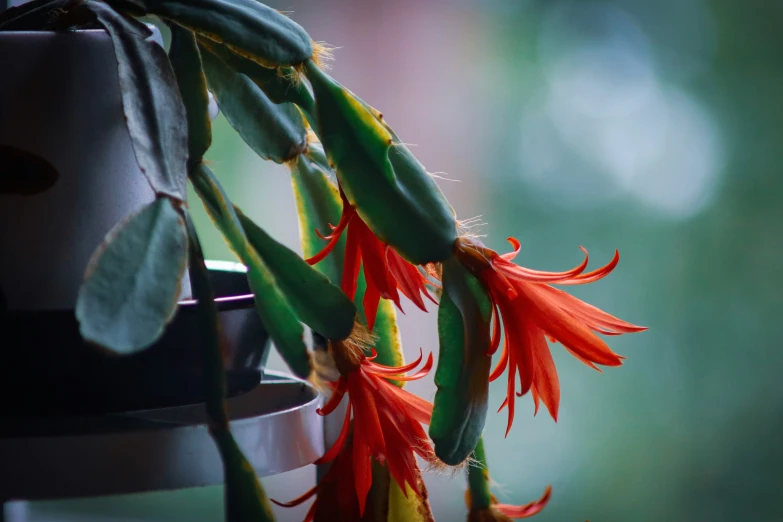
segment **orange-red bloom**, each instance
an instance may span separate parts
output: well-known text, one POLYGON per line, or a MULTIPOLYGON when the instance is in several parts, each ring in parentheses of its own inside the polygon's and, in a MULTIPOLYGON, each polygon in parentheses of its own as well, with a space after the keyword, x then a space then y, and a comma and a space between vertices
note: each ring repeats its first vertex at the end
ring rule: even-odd
POLYGON ((537 413, 540 400, 546 406, 553 418, 557 420, 560 397, 559 381, 547 341, 558 341, 580 361, 597 370, 596 364, 607 366, 620 366, 623 358, 612 351, 594 332, 606 335, 618 335, 646 330, 610 315, 550 285, 571 285, 586 284, 602 279, 614 269, 619 261, 619 252, 615 252, 613 259, 605 266, 593 271, 584 273, 588 263, 587 251, 583 249, 586 257, 581 264, 566 272, 545 272, 520 267, 511 261, 519 253, 520 245, 516 239, 508 238, 515 250, 502 256, 473 239, 460 238, 457 245, 457 254, 463 262, 487 287, 494 307, 490 355, 499 348, 501 337, 501 322, 505 337, 500 362, 490 375, 490 380, 495 380, 507 369, 507 396, 500 408, 508 407, 507 435, 514 419, 514 395, 521 396, 531 390, 537 413), (518 373, 520 390, 516 392, 516 377, 518 373))
POLYGON ((344 265, 341 284, 341 288, 350 298, 354 298, 357 288, 357 282, 361 265, 364 266, 366 289, 363 300, 363 306, 370 331, 373 329, 380 298, 391 299, 402 312, 398 290, 422 310, 426 311, 422 295, 436 302, 426 288, 427 279, 416 267, 405 260, 391 247, 381 242, 373 233, 351 205, 341 190, 343 205, 341 218, 337 226, 332 226, 332 233, 326 236, 319 236, 330 241, 321 251, 306 261, 312 265, 324 259, 335 247, 343 232, 347 230, 344 265))
POLYGON ((333 394, 323 408, 318 410, 320 415, 332 413, 347 392, 349 403, 341 432, 334 444, 315 464, 334 462, 321 482, 302 496, 281 506, 298 505, 319 492, 329 490, 331 494, 318 496, 306 519, 312 520, 321 503, 333 504, 336 498, 342 520, 359 519, 364 511, 368 493, 372 483, 371 463, 373 459, 386 466, 402 491, 406 492, 406 482, 416 493, 418 472, 414 453, 431 462, 436 462, 433 450, 421 423, 429 424, 433 407, 431 403, 392 384, 386 380, 407 381, 423 378, 434 365, 431 353, 424 366, 413 375, 405 376, 422 362, 422 355, 413 363, 398 367, 389 367, 372 362, 373 357, 360 356, 360 362, 356 368, 342 375, 337 382, 331 383, 333 394), (352 437, 350 419, 353 411, 352 437))
POLYGON ((492 495, 492 503, 488 509, 478 509, 473 507, 470 491, 466 491, 466 501, 469 511, 468 522, 500 522, 512 519, 517 519, 528 518, 538 514, 545 508, 550 499, 552 490, 551 486, 547 486, 542 496, 537 500, 521 506, 498 503, 496 498, 492 495))

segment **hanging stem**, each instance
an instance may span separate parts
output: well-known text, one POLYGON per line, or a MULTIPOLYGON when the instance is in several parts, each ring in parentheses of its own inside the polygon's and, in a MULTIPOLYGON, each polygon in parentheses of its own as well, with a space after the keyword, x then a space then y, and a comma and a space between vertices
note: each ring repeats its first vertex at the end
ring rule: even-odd
POLYGON ((209 281, 203 255, 195 229, 189 216, 185 214, 189 237, 190 253, 190 277, 201 326, 201 347, 204 360, 204 377, 206 388, 205 400, 209 423, 209 431, 220 453, 224 468, 225 486, 225 501, 226 521, 231 522, 265 522, 274 520, 270 505, 252 466, 245 457, 230 431, 225 405, 226 384, 219 331, 218 315, 209 281))
POLYGON ((482 436, 474 450, 472 458, 473 460, 467 468, 467 476, 469 489, 472 501, 472 509, 488 509, 491 504, 491 496, 489 482, 489 474, 482 436))

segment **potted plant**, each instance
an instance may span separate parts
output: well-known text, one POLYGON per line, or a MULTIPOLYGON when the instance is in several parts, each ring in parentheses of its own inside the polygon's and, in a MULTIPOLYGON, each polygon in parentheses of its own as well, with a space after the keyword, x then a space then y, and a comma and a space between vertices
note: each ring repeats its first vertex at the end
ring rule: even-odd
MULTIPOLYGON (((622 360, 595 333, 614 335, 644 330, 595 308, 549 285, 587 284, 607 276, 618 262, 618 255, 604 267, 587 272, 587 258, 572 270, 554 273, 523 268, 512 261, 520 246, 502 256, 462 230, 454 212, 430 175, 378 112, 330 77, 320 65, 328 51, 288 17, 254 0, 36 0, 0 14, 0 31, 53 31, 66 34, 97 29, 111 46, 115 63, 99 65, 115 74, 134 162, 124 157, 134 187, 143 179, 150 189, 107 219, 119 220, 92 255, 75 299, 74 312, 82 338, 98 351, 113 352, 120 358, 142 356, 176 325, 182 288, 190 284, 194 320, 184 328, 198 333, 176 357, 198 357, 202 395, 210 421, 210 432, 224 460, 227 520, 269 520, 273 516, 260 484, 231 435, 225 409, 226 377, 222 334, 214 293, 188 209, 184 188, 189 181, 231 249, 247 268, 246 280, 259 320, 294 374, 332 394, 319 412, 328 416, 347 394, 347 407, 338 439, 316 463, 330 465, 315 488, 285 505, 296 505, 316 495, 308 520, 433 519, 415 454, 434 466, 467 466, 469 520, 494 520, 529 517, 541 511, 549 500, 549 487, 540 499, 525 506, 500 505, 489 492, 489 477, 481 436, 486 416, 489 382, 506 374, 508 430, 513 423, 515 398, 528 392, 556 418, 560 397, 558 379, 546 340, 558 341, 586 365, 618 366, 622 360), (296 196, 304 258, 278 243, 234 205, 202 157, 212 142, 208 104, 211 90, 228 121, 261 158, 289 166, 296 196), (433 366, 433 355, 404 364, 393 309, 402 295, 425 311, 425 299, 437 303, 440 347, 435 379, 438 391, 432 404, 402 389, 404 382, 425 376, 433 366), (169 53, 150 40, 151 30, 138 17, 155 16, 172 30, 169 53), (303 324, 313 330, 317 349, 309 353, 303 338, 303 324), (500 363, 491 370, 491 355, 502 347, 500 363)), ((56 184, 57 175, 29 151, 6 148, 7 156, 37 175, 10 177, 3 191, 16 194, 41 192, 56 184)), ((102 197, 80 192, 80 200, 90 205, 102 197)), ((77 54, 64 61, 67 68, 85 58, 77 54)))

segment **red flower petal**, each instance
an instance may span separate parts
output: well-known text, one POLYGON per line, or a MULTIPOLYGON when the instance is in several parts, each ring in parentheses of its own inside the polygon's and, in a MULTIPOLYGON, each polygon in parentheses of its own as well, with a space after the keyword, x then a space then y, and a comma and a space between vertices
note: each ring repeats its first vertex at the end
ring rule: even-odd
POLYGON ((357 287, 357 282, 361 266, 361 252, 359 244, 359 239, 351 226, 347 233, 344 261, 344 265, 341 283, 341 289, 349 298, 354 299, 357 287))
POLYGON ((522 506, 517 506, 505 504, 494 504, 492 507, 506 516, 513 519, 526 518, 531 517, 541 512, 546 506, 551 496, 551 486, 547 486, 544 493, 540 499, 522 506))
POLYGON ((598 369, 595 365, 620 366, 623 358, 614 352, 595 333, 618 335, 642 331, 647 329, 621 320, 548 284, 584 284, 596 281, 606 276, 618 265, 619 252, 607 265, 584 274, 588 261, 587 251, 582 248, 586 258, 581 264, 570 270, 562 272, 545 272, 519 267, 512 262, 520 249, 520 243, 513 238, 508 238, 515 250, 507 254, 499 255, 478 243, 464 237, 457 242, 457 255, 468 268, 485 283, 493 304, 493 327, 489 341, 491 354, 499 348, 501 328, 505 339, 499 361, 488 377, 491 382, 507 370, 506 398, 499 410, 508 407, 508 431, 513 423, 515 396, 521 396, 532 390, 536 413, 540 402, 544 403, 553 418, 557 420, 560 397, 560 386, 554 363, 546 339, 557 340, 576 358, 593 368, 598 369), (520 391, 516 391, 516 377, 519 373, 520 391))
POLYGON ((351 405, 349 404, 345 415, 343 425, 337 439, 328 451, 313 463, 318 465, 330 462, 335 459, 342 449, 344 445, 348 435, 350 427, 351 409, 351 405))

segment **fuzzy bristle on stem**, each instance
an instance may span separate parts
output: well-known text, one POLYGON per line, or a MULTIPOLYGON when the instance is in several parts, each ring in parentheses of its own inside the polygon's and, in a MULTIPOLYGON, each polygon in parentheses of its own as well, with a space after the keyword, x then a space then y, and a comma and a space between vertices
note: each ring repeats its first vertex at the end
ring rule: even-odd
POLYGON ((337 340, 333 339, 329 340, 329 352, 334 360, 335 364, 341 375, 346 375, 357 369, 363 360, 371 351, 375 338, 369 331, 367 327, 357 321, 354 325, 353 329, 349 337, 343 340, 337 340))
POLYGON ((323 42, 312 41, 313 53, 311 58, 315 65, 322 69, 327 70, 330 68, 327 62, 333 60, 335 47, 323 42))

